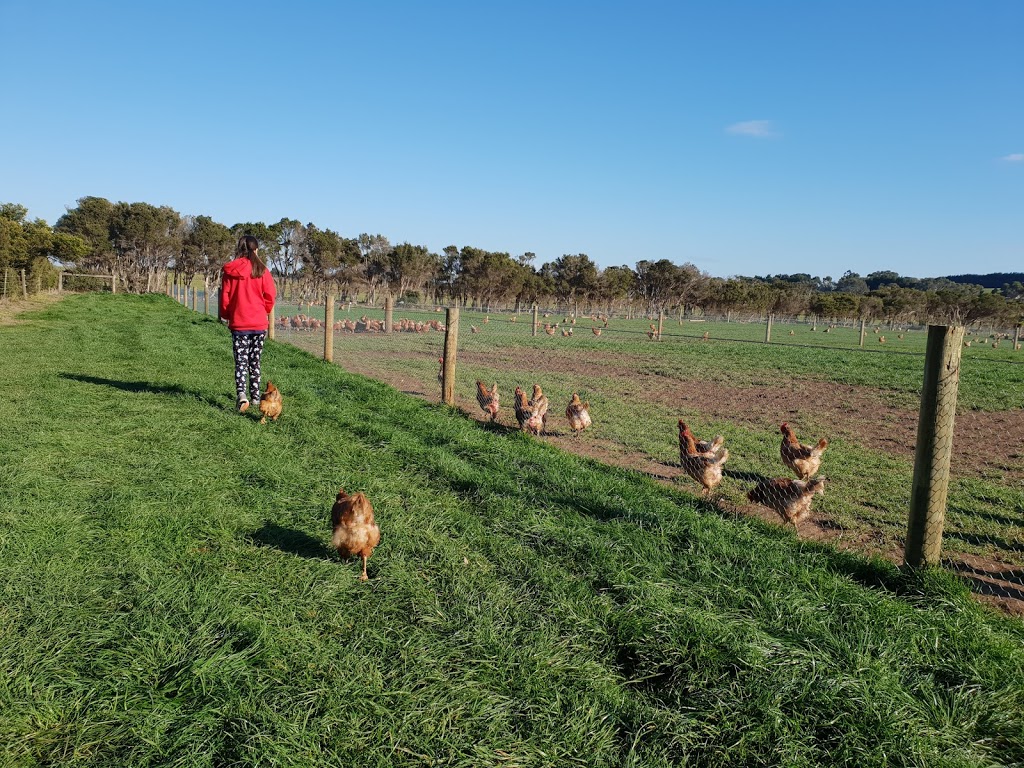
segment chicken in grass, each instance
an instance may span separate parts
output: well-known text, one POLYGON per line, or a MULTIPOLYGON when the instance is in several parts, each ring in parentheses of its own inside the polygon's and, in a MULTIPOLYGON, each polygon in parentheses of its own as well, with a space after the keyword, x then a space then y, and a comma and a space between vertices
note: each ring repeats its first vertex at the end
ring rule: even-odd
POLYGON ((477 394, 477 400, 482 410, 489 415, 492 422, 497 420, 499 409, 499 397, 498 386, 496 381, 489 391, 486 385, 482 380, 476 380, 477 394))
POLYGON ((783 436, 780 447, 780 452, 783 463, 796 474, 799 479, 808 480, 818 472, 821 462, 821 458, 828 445, 828 440, 823 438, 814 446, 800 444, 792 428, 784 421, 780 426, 780 431, 783 436))
POLYGON ((577 437, 581 436, 582 431, 591 426, 592 422, 589 412, 589 402, 581 402, 578 393, 574 392, 565 412, 571 428, 577 437))
POLYGON ((795 530, 798 524, 809 516, 811 509, 811 504, 814 494, 824 494, 825 479, 821 478, 806 480, 783 478, 776 478, 760 481, 747 495, 749 500, 767 507, 779 514, 785 524, 792 524, 795 530))
POLYGON ((679 432, 680 464, 684 471, 703 488, 702 495, 707 497, 720 484, 723 474, 723 468, 729 456, 729 451, 721 446, 725 438, 708 443, 702 441, 701 445, 705 450, 700 450, 694 437, 687 424, 680 420, 678 424, 679 432))
POLYGON ((542 388, 537 384, 533 384, 532 396, 529 403, 533 410, 533 416, 531 420, 531 429, 536 434, 542 434, 546 432, 547 416, 549 405, 548 398, 543 393, 542 388))
POLYGON ((717 435, 712 441, 698 440, 693 434, 686 423, 681 420, 679 422, 679 435, 681 456, 684 449, 685 438, 692 439, 697 454, 705 456, 709 458, 714 458, 724 443, 725 438, 721 435, 717 435))
POLYGON ((514 391, 514 410, 517 422, 520 428, 525 431, 531 431, 529 425, 534 416, 534 411, 525 392, 521 387, 517 386, 514 391))
POLYGON ((267 417, 275 421, 279 418, 282 410, 282 399, 280 391, 272 382, 268 381, 266 392, 262 396, 259 405, 259 409, 262 416, 260 420, 261 424, 266 423, 267 417))
POLYGON ((375 521, 373 508, 369 500, 362 492, 349 496, 342 487, 338 493, 331 514, 332 527, 333 531, 332 544, 342 557, 360 557, 362 561, 362 572, 359 580, 368 580, 367 569, 367 561, 380 541, 380 530, 375 521))

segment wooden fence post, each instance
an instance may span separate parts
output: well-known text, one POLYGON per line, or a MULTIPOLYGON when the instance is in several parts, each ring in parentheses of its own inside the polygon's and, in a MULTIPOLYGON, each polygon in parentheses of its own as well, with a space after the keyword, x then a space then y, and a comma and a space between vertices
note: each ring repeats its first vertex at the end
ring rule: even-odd
POLYGON ((455 306, 446 309, 446 326, 442 370, 442 402, 450 406, 455 405, 454 390, 458 336, 459 308, 455 306))
POLYGON ((23 267, 21 270, 21 279, 24 299, 28 299, 28 294, 26 276, 26 272, 23 267))
POLYGON ((770 343, 771 339, 771 335, 773 320, 773 313, 768 313, 766 325, 765 343, 770 343))
POLYGON ((4 270, 3 293, 3 297, 6 301, 8 289, 8 267, 5 266, 4 270))
POLYGON ((538 308, 537 304, 533 304, 533 317, 532 336, 535 337, 538 335, 538 308))
POLYGON ((393 322, 394 300, 392 296, 388 296, 385 300, 385 334, 389 334, 393 333, 393 322))
POLYGON ((328 362, 333 362, 333 334, 334 308, 335 296, 329 293, 326 297, 325 304, 325 320, 324 343, 324 360, 328 362))
POLYGON ((658 342, 662 341, 663 336, 664 316, 664 307, 659 311, 658 332, 658 342))
POLYGON ((1017 325, 1014 330, 1014 338, 1013 349, 1017 350, 1019 345, 1021 326, 1017 325))
POLYGON ((929 326, 910 505, 910 512, 904 562, 913 568, 939 564, 948 489, 950 461, 953 439, 961 353, 964 335, 963 326, 929 326))
POLYGON ((860 338, 859 345, 862 349, 864 347, 866 330, 866 319, 862 317, 860 325, 860 338))
MULTIPOLYGON (((275 339, 276 310, 273 306, 268 314, 268 337, 271 341, 275 339)), ((218 316, 219 314, 219 303, 218 305, 218 316)), ((219 301, 219 294, 218 296, 218 303, 219 301)))
POLYGON ((63 278, 64 274, 61 270, 58 274, 58 293, 62 293, 63 289, 63 278))
POLYGON ((204 308, 203 312, 204 316, 209 314, 209 277, 206 275, 204 275, 204 289, 203 294, 204 304, 204 308))

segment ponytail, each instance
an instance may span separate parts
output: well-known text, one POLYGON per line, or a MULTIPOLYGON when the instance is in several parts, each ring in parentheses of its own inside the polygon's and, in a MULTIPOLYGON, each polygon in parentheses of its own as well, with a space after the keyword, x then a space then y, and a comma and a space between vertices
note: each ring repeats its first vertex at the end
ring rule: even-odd
POLYGON ((245 235, 239 239, 236 249, 236 257, 247 257, 250 261, 252 266, 251 277, 256 278, 261 277, 267 270, 266 262, 259 256, 258 251, 259 244, 257 239, 250 235, 245 235))

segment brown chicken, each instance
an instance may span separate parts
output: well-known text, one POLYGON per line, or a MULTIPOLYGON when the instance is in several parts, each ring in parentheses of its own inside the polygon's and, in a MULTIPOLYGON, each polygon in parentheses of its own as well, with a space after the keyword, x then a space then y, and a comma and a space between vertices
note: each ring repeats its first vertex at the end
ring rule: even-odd
POLYGON ((578 393, 574 392, 565 412, 571 428, 578 438, 581 435, 582 431, 591 426, 592 420, 589 411, 589 402, 581 402, 578 393))
POLYGON ((818 472, 821 462, 821 457, 828 445, 828 440, 823 438, 814 446, 804 445, 798 441, 793 431, 785 421, 780 426, 780 431, 783 435, 780 447, 780 452, 783 463, 796 474, 799 479, 808 480, 818 472))
POLYGON ((748 494, 748 499, 753 502, 764 505, 779 514, 785 524, 792 524, 794 528, 810 514, 812 498, 816 494, 824 494, 825 479, 817 478, 808 481, 785 478, 776 478, 760 481, 748 494))
POLYGON ((266 392, 262 396, 259 405, 259 409, 262 416, 260 423, 266 423, 267 417, 276 421, 280 415, 282 410, 282 398, 280 392, 272 382, 268 381, 266 392))
POLYGON ((532 431, 531 423, 534 413, 534 409, 530 404, 527 395, 521 387, 517 386, 514 392, 514 410, 517 422, 522 430, 527 431, 532 431))
POLYGON ((480 406, 485 413, 490 415, 491 422, 496 421, 499 410, 499 395, 497 382, 495 382, 489 391, 482 380, 476 380, 477 394, 477 400, 480 406))
POLYGON ((362 557, 362 571, 360 580, 367 581, 367 561, 380 541, 380 530, 375 521, 372 505, 362 492, 349 496, 342 487, 338 493, 331 512, 331 517, 333 533, 332 544, 343 557, 362 557))
POLYGON ((681 455, 684 450, 685 438, 691 438, 693 442, 697 454, 705 456, 709 458, 714 458, 724 443, 725 438, 721 435, 717 435, 712 441, 698 440, 693 434, 686 423, 681 420, 678 422, 679 428, 679 438, 681 455))
POLYGON ((722 480, 723 468, 729 456, 729 451, 721 447, 724 438, 709 443, 705 442, 701 444, 706 450, 700 450, 692 433, 681 419, 678 423, 679 430, 680 464, 684 471, 703 487, 702 496, 708 496, 722 480))
POLYGON ((542 389, 539 384, 533 384, 532 396, 529 403, 533 410, 533 415, 530 421, 531 427, 536 435, 546 433, 547 415, 549 408, 549 402, 547 397, 543 394, 542 389))

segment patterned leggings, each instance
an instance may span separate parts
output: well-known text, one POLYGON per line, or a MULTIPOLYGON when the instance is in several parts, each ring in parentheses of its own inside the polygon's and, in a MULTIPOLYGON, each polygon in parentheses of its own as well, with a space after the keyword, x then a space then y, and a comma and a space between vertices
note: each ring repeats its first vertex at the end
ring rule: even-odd
POLYGON ((260 364, 266 333, 265 331, 256 332, 232 332, 233 350, 235 365, 235 379, 238 402, 246 401, 250 399, 247 393, 247 376, 249 390, 252 394, 251 400, 255 406, 260 400, 261 373, 260 364))

